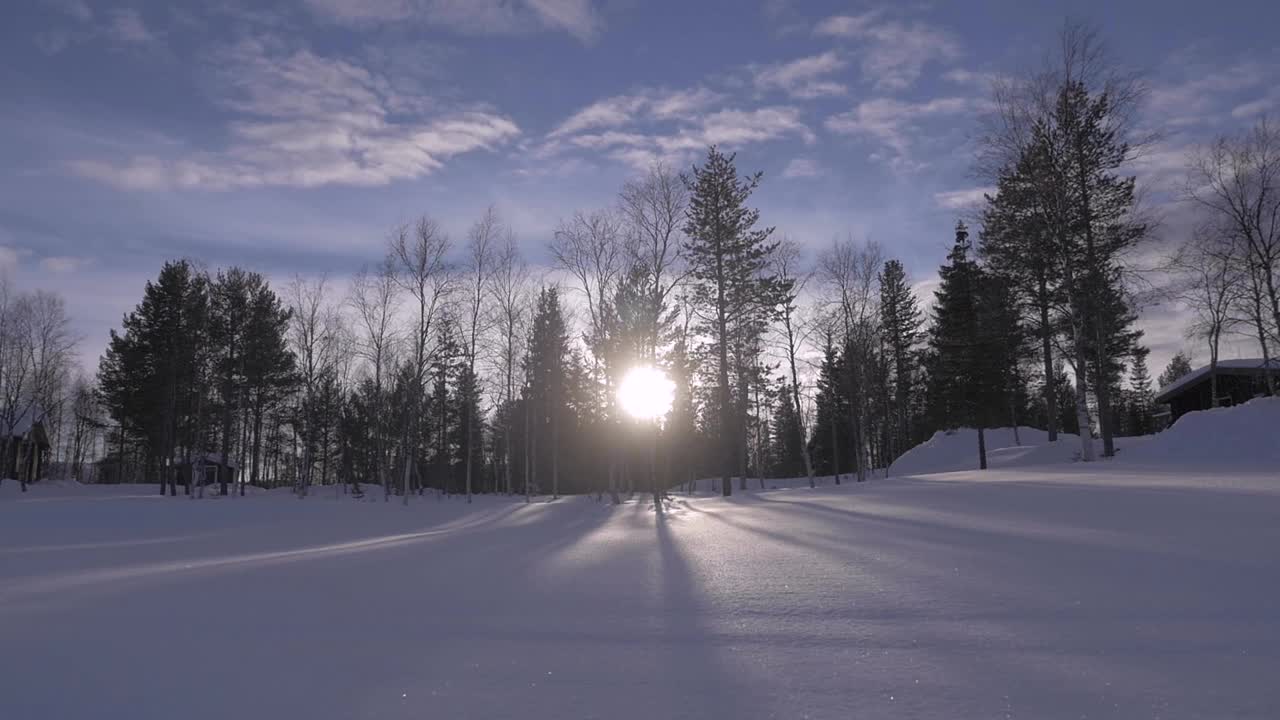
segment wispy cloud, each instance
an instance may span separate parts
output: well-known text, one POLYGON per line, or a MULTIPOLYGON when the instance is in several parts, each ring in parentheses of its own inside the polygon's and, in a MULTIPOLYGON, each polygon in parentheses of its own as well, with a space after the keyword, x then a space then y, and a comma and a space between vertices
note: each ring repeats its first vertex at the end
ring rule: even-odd
POLYGON ((817 177, 825 173, 820 165, 814 160, 806 158, 793 158, 784 169, 782 173, 782 177, 787 178, 808 178, 817 177))
POLYGON ((108 28, 108 33, 112 38, 124 43, 144 45, 153 42, 157 39, 155 34, 149 29, 138 11, 132 8, 119 8, 112 11, 111 22, 108 28))
POLYGON ((908 87, 916 81, 926 65, 936 62, 949 62, 958 59, 962 54, 960 43, 951 33, 941 28, 922 22, 907 22, 886 18, 884 11, 876 9, 855 15, 839 15, 826 18, 815 26, 814 31, 817 35, 858 40, 857 50, 861 55, 861 68, 864 78, 881 88, 900 89, 908 87))
POLYGON ((269 42, 249 39, 215 53, 212 60, 219 69, 216 102, 236 115, 227 128, 231 143, 221 150, 193 152, 169 158, 144 153, 122 160, 83 159, 70 164, 75 173, 125 189, 148 190, 175 188, 227 189, 272 185, 311 187, 329 184, 374 185, 426 175, 440 168, 448 158, 471 151, 495 148, 517 137, 521 131, 510 118, 481 108, 434 111, 433 99, 395 92, 385 78, 349 60, 322 56, 305 49, 281 50, 269 42))
POLYGON ((679 90, 657 89, 646 89, 610 97, 593 102, 572 114, 548 134, 550 138, 564 137, 585 131, 619 127, 643 121, 662 120, 686 120, 695 118, 702 110, 721 100, 723 96, 708 89, 698 87, 679 90))
POLYGON ((890 98, 878 98, 859 103, 853 110, 830 117, 825 121, 826 129, 838 134, 868 137, 887 147, 892 153, 887 159, 891 166, 900 170, 918 170, 925 166, 912 158, 913 137, 920 134, 918 122, 928 119, 970 112, 981 106, 981 102, 962 97, 944 97, 916 103, 902 101, 890 98))
POLYGON ((52 256, 41 259, 40 263, 41 267, 50 272, 61 274, 72 273, 89 264, 89 258, 70 256, 52 256))
POLYGON ((754 86, 761 91, 779 90, 794 98, 809 99, 825 96, 844 95, 848 89, 842 84, 831 80, 828 76, 845 67, 847 63, 834 51, 828 51, 820 54, 797 59, 789 62, 760 66, 752 68, 754 86))
POLYGON ((1150 117, 1167 126, 1182 127, 1220 120, 1229 113, 1237 118, 1251 115, 1254 111, 1265 108, 1273 98, 1274 88, 1280 81, 1280 71, 1274 63, 1252 59, 1225 65, 1207 66, 1202 63, 1182 63, 1182 79, 1153 82, 1148 94, 1146 108, 1150 117), (1233 110, 1241 110, 1237 115, 1233 110))
POLYGON ((60 12, 80 22, 90 22, 94 16, 92 9, 84 0, 42 0, 42 4, 60 12))
POLYGON ((682 164, 707 146, 714 144, 736 147, 794 136, 806 143, 813 143, 817 138, 802 120, 799 108, 779 104, 752 109, 722 108, 712 111, 706 105, 723 99, 719 94, 698 90, 678 91, 645 91, 609 98, 593 103, 573 114, 549 133, 545 141, 532 150, 534 158, 545 159, 573 151, 592 151, 612 160, 636 167, 645 167, 659 160, 673 164, 682 164))
POLYGON ((596 40, 603 28, 603 21, 590 0, 303 0, 317 16, 342 24, 368 24, 413 21, 447 28, 459 33, 481 35, 510 35, 546 30, 554 30, 566 32, 584 42, 596 40))
POLYGON ((988 195, 994 196, 997 188, 988 186, 949 191, 939 192, 934 194, 935 203, 942 208, 952 210, 968 210, 980 206, 988 195))

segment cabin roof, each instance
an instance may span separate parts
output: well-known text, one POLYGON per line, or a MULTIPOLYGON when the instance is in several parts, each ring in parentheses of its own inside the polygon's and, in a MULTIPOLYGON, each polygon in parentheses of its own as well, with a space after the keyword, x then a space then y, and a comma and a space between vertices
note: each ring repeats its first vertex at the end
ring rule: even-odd
MULTIPOLYGON (((1154 398, 1157 403, 1166 403, 1181 391, 1194 385, 1209 375, 1210 366, 1206 365, 1192 371, 1159 390, 1154 398)), ((1262 374, 1268 366, 1261 358, 1233 359, 1219 360, 1216 366, 1217 373, 1241 375, 1262 374)), ((1272 372, 1280 372, 1280 359, 1271 359, 1269 365, 1272 372)))

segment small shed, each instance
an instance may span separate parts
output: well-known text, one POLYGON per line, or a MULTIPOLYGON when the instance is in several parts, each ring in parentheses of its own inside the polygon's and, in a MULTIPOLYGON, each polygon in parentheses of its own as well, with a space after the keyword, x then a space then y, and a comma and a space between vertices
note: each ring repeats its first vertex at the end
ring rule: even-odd
POLYGON ((31 405, 17 414, 11 427, 0 427, 0 441, 5 443, 7 466, 3 468, 4 477, 24 480, 28 482, 40 479, 45 469, 50 449, 50 443, 45 424, 45 415, 42 409, 31 405))
POLYGON ((188 481, 194 480, 193 487, 225 482, 229 485, 236 481, 238 467, 234 460, 224 458, 220 453, 207 452, 202 454, 195 454, 189 460, 184 456, 176 465, 179 484, 184 484, 188 481))
MULTIPOLYGON (((1259 358, 1219 360, 1213 373, 1217 379, 1217 407, 1236 405, 1267 393, 1266 375, 1269 371, 1280 386, 1280 359, 1271 359, 1269 365, 1259 358)), ((1185 413, 1214 407, 1210 367, 1206 365, 1197 369, 1159 390, 1155 398, 1156 403, 1168 405, 1170 424, 1185 413)))

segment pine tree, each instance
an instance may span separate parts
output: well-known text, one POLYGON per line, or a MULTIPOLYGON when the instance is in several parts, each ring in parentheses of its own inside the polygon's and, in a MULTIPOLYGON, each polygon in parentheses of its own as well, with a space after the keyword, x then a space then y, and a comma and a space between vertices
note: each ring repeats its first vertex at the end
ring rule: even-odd
POLYGON ((1134 435, 1146 435, 1153 432, 1152 410, 1153 402, 1151 380, 1146 362, 1149 351, 1142 347, 1136 347, 1134 353, 1129 375, 1129 393, 1128 404, 1130 417, 1129 432, 1134 435))
POLYGON ((743 367, 731 367, 731 353, 740 359, 750 340, 749 331, 754 329, 763 310, 776 308, 782 297, 782 288, 766 271, 767 258, 777 245, 769 240, 773 228, 755 229, 760 213, 744 205, 762 178, 760 172, 740 179, 734 164, 735 156, 722 154, 712 145, 702 166, 695 166, 687 182, 691 195, 686 214, 686 249, 690 271, 689 290, 694 307, 698 309, 699 332, 706 337, 714 360, 721 456, 721 490, 727 497, 732 491, 730 480, 745 432, 741 418, 745 397, 735 406, 730 378, 735 369, 741 378, 743 367))
POLYGON ((1184 376, 1191 373, 1193 370, 1190 359, 1185 353, 1179 350, 1170 360, 1165 369, 1158 378, 1158 384, 1161 389, 1165 388, 1184 376))
POLYGON ((803 449, 804 438, 802 424, 795 408, 789 383, 783 381, 775 394, 771 431, 770 472, 774 476, 788 478, 800 476, 805 472, 803 449))
POLYGON ((550 463, 551 490, 553 497, 558 497, 561 459, 561 428, 566 418, 566 371, 570 356, 567 331, 557 288, 551 287, 540 290, 536 303, 526 365, 530 380, 524 400, 530 405, 532 422, 533 467, 537 470, 541 464, 535 448, 547 448, 550 452, 550 463))
POLYGON ((834 476, 836 485, 840 484, 840 475, 852 468, 853 457, 841 453, 842 439, 850 436, 852 432, 849 408, 851 403, 847 394, 846 373, 842 359, 836 350, 832 338, 828 337, 824 347, 817 385, 815 421, 810 439, 810 453, 816 474, 834 476))
POLYGON ((947 261, 939 270, 940 284, 935 294, 934 319, 929 338, 931 398, 935 405, 933 412, 936 421, 943 427, 972 426, 978 430, 979 468, 986 469, 985 429, 1006 411, 1012 390, 1011 369, 1017 362, 1018 331, 1015 318, 1007 303, 1007 291, 1000 282, 989 277, 970 255, 972 248, 966 227, 960 222, 956 229, 956 239, 947 261))
POLYGON ((913 390, 914 368, 914 349, 921 338, 922 319, 915 296, 907 282, 905 270, 898 260, 888 260, 879 276, 880 294, 881 328, 890 355, 894 404, 895 447, 894 456, 906 450, 911 436, 909 407, 913 390))
MULTIPOLYGON (((1058 310, 1062 303, 1063 291, 1059 253, 1061 248, 1051 227, 1054 218, 1045 199, 1054 176, 1048 160, 1050 152, 1042 136, 1036 136, 1036 141, 1022 150, 1010 165, 1002 169, 998 178, 996 195, 989 196, 983 212, 980 251, 991 273, 1003 279, 1025 309, 1040 345, 1041 366, 1044 377, 1053 377, 1055 364, 1055 339, 1061 326, 1058 310)), ((1045 383, 1042 389, 1047 431, 1051 442, 1057 440, 1059 400, 1052 383, 1045 383)))
POLYGON ((123 319, 121 335, 112 330, 107 350, 99 366, 99 384, 106 407, 124 432, 138 439, 144 447, 149 474, 159 480, 161 493, 176 495, 175 461, 201 440, 197 435, 199 398, 206 389, 201 384, 207 360, 208 280, 188 262, 183 260, 164 264, 156 281, 147 283, 141 303, 123 319))

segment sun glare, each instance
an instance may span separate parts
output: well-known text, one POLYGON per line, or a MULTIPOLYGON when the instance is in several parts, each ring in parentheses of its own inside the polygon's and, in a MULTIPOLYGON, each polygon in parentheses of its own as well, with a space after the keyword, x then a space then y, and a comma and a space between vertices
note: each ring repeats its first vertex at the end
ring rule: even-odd
POLYGON ((638 419, 645 420, 652 420, 660 418, 668 412, 674 400, 675 385, 660 369, 646 366, 632 368, 623 378, 618 388, 618 399, 625 412, 638 419))

